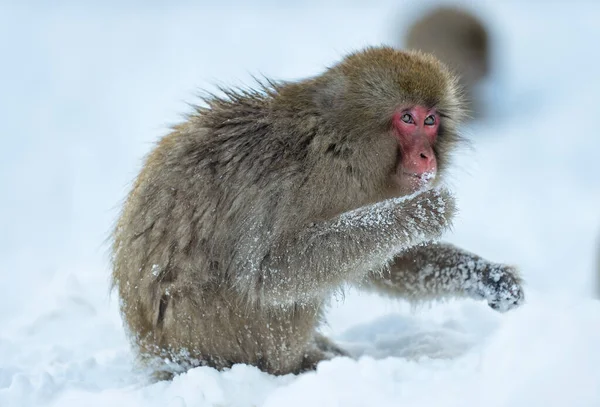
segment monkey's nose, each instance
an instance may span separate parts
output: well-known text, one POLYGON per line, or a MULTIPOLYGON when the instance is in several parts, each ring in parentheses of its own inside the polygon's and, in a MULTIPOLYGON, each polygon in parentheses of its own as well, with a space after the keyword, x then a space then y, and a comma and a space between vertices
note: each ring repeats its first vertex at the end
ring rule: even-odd
POLYGON ((435 155, 431 148, 427 148, 419 149, 412 154, 412 157, 409 156, 405 165, 405 170, 406 170, 417 175, 421 175, 427 173, 435 173, 437 165, 435 155))

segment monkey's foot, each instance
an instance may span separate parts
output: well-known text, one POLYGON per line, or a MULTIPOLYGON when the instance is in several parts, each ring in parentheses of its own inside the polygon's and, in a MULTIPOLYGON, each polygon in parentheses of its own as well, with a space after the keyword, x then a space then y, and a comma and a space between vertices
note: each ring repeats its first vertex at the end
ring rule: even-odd
POLYGON ((525 299, 522 285, 522 281, 517 270, 513 267, 500 264, 490 264, 488 270, 483 274, 480 282, 476 290, 477 295, 487 300, 489 306, 495 310, 501 312, 505 312, 523 304, 525 299))
POLYGON ((317 348, 324 353, 331 356, 331 358, 339 356, 350 356, 350 354, 344 350, 335 343, 330 339, 320 333, 316 333, 314 338, 314 342, 317 348))
POLYGON ((342 356, 350 356, 350 354, 341 348, 328 338, 319 333, 315 333, 314 339, 309 348, 304 355, 301 370, 301 372, 316 370, 318 363, 325 360, 329 360, 335 357, 342 356))
POLYGON ((318 363, 322 361, 332 359, 322 351, 315 349, 310 349, 306 351, 303 357, 299 373, 302 373, 316 370, 318 363))

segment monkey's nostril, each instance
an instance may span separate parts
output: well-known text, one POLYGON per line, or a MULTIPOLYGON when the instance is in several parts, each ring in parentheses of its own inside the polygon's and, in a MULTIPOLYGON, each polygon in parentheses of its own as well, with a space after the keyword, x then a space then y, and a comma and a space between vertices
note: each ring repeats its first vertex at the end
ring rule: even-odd
POLYGON ((420 157, 424 159, 428 159, 428 156, 423 153, 420 153, 420 157))

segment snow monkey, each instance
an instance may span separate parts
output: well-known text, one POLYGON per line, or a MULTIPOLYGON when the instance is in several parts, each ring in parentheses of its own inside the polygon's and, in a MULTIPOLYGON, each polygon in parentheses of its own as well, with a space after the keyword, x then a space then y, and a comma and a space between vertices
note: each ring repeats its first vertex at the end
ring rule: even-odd
POLYGON ((491 51, 490 38, 485 24, 477 17, 466 10, 453 6, 438 6, 417 20, 410 26, 405 35, 404 44, 407 48, 420 50, 433 54, 459 75, 460 84, 465 93, 466 106, 471 116, 476 118, 482 115, 484 110, 483 101, 477 96, 476 87, 483 79, 489 75, 491 51))
POLYGON ((519 275, 513 267, 491 262, 446 243, 435 243, 450 226, 457 207, 451 193, 440 184, 453 149, 460 140, 456 130, 463 113, 456 78, 435 57, 415 51, 404 52, 387 47, 374 47, 350 54, 318 76, 294 82, 263 81, 254 89, 223 89, 222 96, 211 95, 151 151, 125 203, 113 234, 112 279, 118 290, 122 315, 140 359, 161 377, 163 372, 179 372, 200 365, 223 369, 238 363, 250 364, 272 374, 297 373, 314 368, 319 361, 347 353, 318 331, 329 296, 349 284, 411 301, 456 296, 486 300, 493 309, 505 311, 521 304, 524 298, 519 275))

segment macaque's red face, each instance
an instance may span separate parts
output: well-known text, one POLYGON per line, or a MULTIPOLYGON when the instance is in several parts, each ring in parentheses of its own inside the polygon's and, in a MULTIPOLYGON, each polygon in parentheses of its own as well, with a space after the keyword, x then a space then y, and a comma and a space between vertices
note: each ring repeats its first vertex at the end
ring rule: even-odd
POLYGON ((437 162, 433 147, 438 134, 439 124, 439 115, 434 109, 418 105, 398 109, 393 116, 393 130, 398 142, 399 154, 395 175, 396 181, 403 191, 410 193, 422 188, 435 179, 437 171, 437 162))

